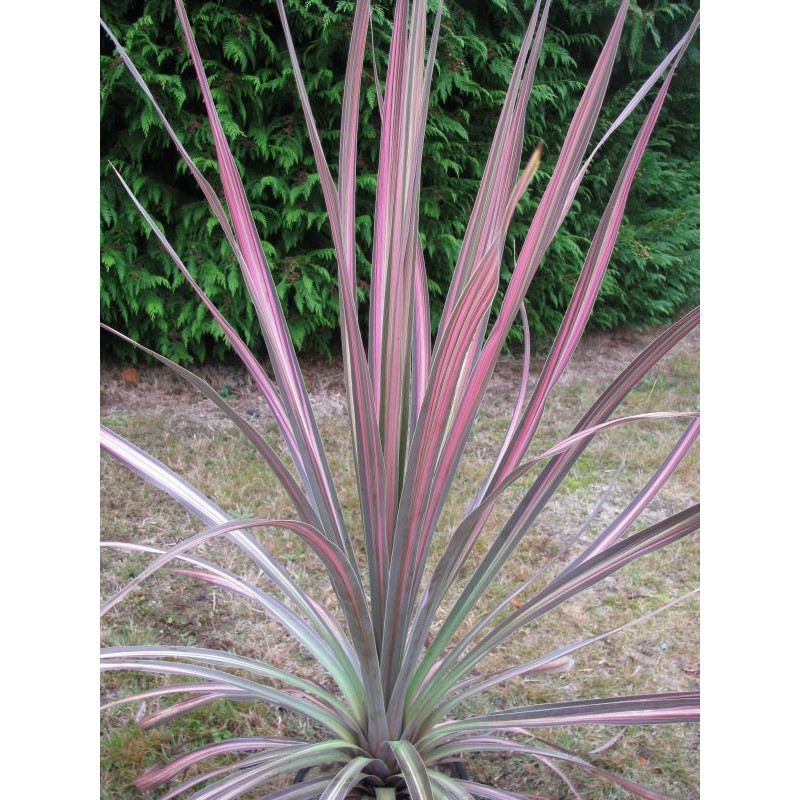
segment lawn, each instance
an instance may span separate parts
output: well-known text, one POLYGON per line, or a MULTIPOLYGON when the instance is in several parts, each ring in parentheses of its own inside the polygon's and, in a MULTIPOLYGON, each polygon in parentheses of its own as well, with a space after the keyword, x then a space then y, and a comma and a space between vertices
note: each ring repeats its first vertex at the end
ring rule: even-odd
MULTIPOLYGON (((137 376, 117 364, 102 366, 101 415, 104 423, 176 470, 235 517, 292 517, 291 508, 255 450, 215 408, 165 369, 140 365, 137 376)), ((595 697, 696 689, 699 682, 699 598, 696 594, 655 616, 576 653, 574 668, 566 673, 512 682, 467 707, 473 714, 504 706, 595 697)), ((316 667, 276 624, 220 590, 165 569, 103 618, 103 644, 174 644, 217 648, 268 661, 325 684, 316 667)), ((617 475, 606 503, 588 531, 595 533, 626 505, 673 446, 686 420, 658 420, 616 428, 596 437, 484 600, 484 609, 507 595, 575 533, 617 475)), ((636 562, 549 614, 483 663, 486 671, 529 659, 563 643, 593 635, 636 619, 699 586, 699 537, 695 535, 636 562)), ((145 714, 144 706, 122 704, 102 713, 101 796, 106 800, 124 800, 143 796, 130 784, 145 767, 166 761, 198 745, 242 735, 315 735, 301 718, 260 705, 217 702, 164 728, 142 731, 135 722, 145 714)), ((665 793, 690 798, 699 797, 699 733, 697 725, 664 725, 626 729, 614 745, 590 757, 596 764, 665 793)), ((176 503, 105 456, 101 468, 102 539, 160 545, 175 544, 202 527, 176 503)), ((624 365, 658 332, 599 334, 587 337, 553 395, 530 455, 546 450, 569 430, 624 365)), ((522 359, 509 355, 500 362, 440 524, 434 550, 438 552, 491 465, 516 398, 522 359)), ((358 536, 359 518, 340 365, 311 360, 303 370, 349 526, 358 536)), ((659 410, 693 410, 699 407, 699 337, 695 331, 640 383, 615 416, 659 410)), ((470 758, 467 767, 472 778, 537 797, 557 799, 574 796, 559 778, 519 756, 470 758)), ((283 452, 275 426, 243 371, 233 367, 208 367, 199 372, 283 452)), ((287 531, 259 532, 267 547, 319 601, 336 610, 320 563, 287 531)), ((636 530, 699 500, 699 449, 695 448, 637 524, 636 530)), ((147 564, 147 557, 103 549, 100 592, 106 598, 147 564)), ((542 730, 542 737, 583 755, 619 734, 618 727, 542 730)), ((157 684, 159 678, 119 672, 102 677, 103 703, 157 684)), ((470 563, 484 553, 492 537, 535 476, 536 470, 505 493, 470 563)), ((622 790, 587 773, 569 772, 579 793, 593 800, 628 797, 622 790)), ((197 550, 257 581, 256 569, 228 544, 215 542, 197 550)), ((535 355, 529 389, 546 351, 535 355)), ((146 712, 159 708, 152 700, 146 712)))

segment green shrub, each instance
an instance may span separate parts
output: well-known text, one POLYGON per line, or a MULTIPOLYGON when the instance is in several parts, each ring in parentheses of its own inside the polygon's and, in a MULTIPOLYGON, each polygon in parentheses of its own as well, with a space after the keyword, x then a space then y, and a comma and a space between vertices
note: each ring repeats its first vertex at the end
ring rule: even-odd
MULTIPOLYGON (((109 161, 116 165, 156 219, 161 221, 195 277, 252 347, 259 348, 258 325, 221 232, 147 102, 104 39, 101 60, 101 307, 104 320, 178 362, 223 358, 229 350, 221 333, 152 236, 110 172, 109 161)), ((213 92, 264 242, 296 346, 325 353, 338 340, 337 276, 327 217, 274 5, 266 0, 187 3, 213 85, 213 92)), ((432 322, 435 327, 484 163, 531 1, 463 0, 446 7, 428 125, 420 207, 420 231, 428 269, 432 322)), ((698 47, 695 43, 676 78, 671 99, 642 164, 613 261, 594 312, 593 325, 605 328, 663 322, 698 298, 698 47)), ((101 11, 112 30, 119 35, 201 169, 218 186, 211 135, 191 68, 169 2, 104 0, 101 11)), ((603 0, 555 2, 530 107, 525 150, 529 152, 541 136, 551 148, 563 139, 572 110, 602 44, 594 32, 610 23, 615 9, 603 0)), ((552 333, 560 321, 612 182, 623 160, 625 135, 612 138, 585 180, 575 206, 540 269, 527 304, 534 336, 552 333)), ((336 153, 343 81, 353 2, 288 0, 292 26, 322 138, 329 153, 336 153)), ((698 4, 694 2, 657 0, 645 10, 632 3, 623 45, 599 128, 610 122, 663 54, 662 42, 674 41, 698 4)), ((372 216, 379 132, 371 54, 367 53, 361 109, 357 240, 361 300, 369 290, 372 216)), ((384 76, 392 20, 384 1, 374 5, 374 61, 384 76)), ((510 269, 515 239, 520 244, 535 207, 535 191, 523 199, 510 232, 505 266, 510 269)), ((131 357, 133 351, 109 337, 103 351, 131 357)), ((537 180, 546 181, 557 153, 549 152, 537 180)), ((637 111, 625 126, 634 131, 643 118, 637 111)))

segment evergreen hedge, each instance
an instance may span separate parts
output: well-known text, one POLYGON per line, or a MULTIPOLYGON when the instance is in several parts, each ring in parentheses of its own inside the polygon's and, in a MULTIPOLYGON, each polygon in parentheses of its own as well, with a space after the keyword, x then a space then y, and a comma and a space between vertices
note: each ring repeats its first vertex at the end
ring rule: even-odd
MULTIPOLYGON (((228 352, 220 331, 152 236, 107 166, 112 161, 166 231, 193 274, 251 346, 258 348, 258 325, 222 233, 148 104, 103 36, 101 43, 101 311, 104 321, 179 362, 223 358, 228 352)), ((326 353, 336 343, 338 312, 333 251, 323 201, 274 5, 270 0, 190 1, 186 4, 233 152, 241 171, 297 347, 326 353)), ((423 165, 420 231, 427 266, 434 324, 467 219, 532 0, 449 0, 442 27, 423 165)), ((684 58, 632 193, 617 247, 592 318, 596 327, 642 326, 665 321, 699 297, 699 44, 684 58)), ((128 50, 201 169, 218 186, 211 135, 171 3, 164 0, 102 0, 101 13, 128 50)), ((555 0, 530 106, 526 154, 540 141, 561 142, 579 95, 614 15, 614 0, 555 0)), ((556 329, 630 139, 623 130, 608 142, 586 179, 564 227, 552 245, 528 295, 532 334, 541 339, 556 329)), ((346 0, 287 0, 293 30, 323 142, 331 156, 338 150, 338 119, 353 3, 346 0)), ((697 2, 654 0, 645 7, 633 3, 599 131, 604 129, 674 42, 697 7, 697 2)), ((393 4, 374 0, 373 48, 363 78, 360 136, 362 155, 358 224, 361 310, 367 314, 371 226, 379 130, 371 58, 384 76, 393 4)), ((547 156, 538 181, 523 199, 510 232, 505 263, 512 264, 514 240, 521 245, 539 190, 558 154, 547 156)), ((135 357, 114 336, 102 339, 104 353, 135 357)), ((644 109, 625 125, 639 125, 644 109)))

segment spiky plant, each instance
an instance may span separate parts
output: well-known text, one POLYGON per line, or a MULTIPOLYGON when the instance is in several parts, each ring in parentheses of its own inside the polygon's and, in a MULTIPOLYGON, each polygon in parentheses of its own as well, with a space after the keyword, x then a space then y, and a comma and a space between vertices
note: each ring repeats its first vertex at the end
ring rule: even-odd
POLYGON ((697 19, 585 159, 601 109, 628 8, 623 0, 518 253, 497 318, 490 319, 508 225, 541 160, 541 147, 521 163, 526 111, 551 2, 537 3, 525 34, 473 208, 435 341, 431 342, 425 269, 418 233, 419 180, 429 92, 443 8, 439 1, 429 37, 425 0, 397 0, 386 80, 375 77, 382 127, 376 194, 368 346, 365 350, 358 324, 355 259, 355 201, 359 96, 370 24, 370 0, 356 0, 344 88, 338 173, 334 181, 318 134, 281 0, 278 7, 324 195, 338 262, 343 361, 363 537, 348 529, 261 242, 217 112, 185 9, 179 0, 177 9, 211 123, 225 205, 183 147, 120 44, 107 29, 127 67, 146 93, 212 208, 237 260, 262 327, 274 378, 270 376, 194 280, 160 228, 122 181, 143 218, 212 314, 263 395, 284 440, 294 470, 213 388, 189 371, 148 350, 211 400, 255 446, 288 494, 297 519, 235 519, 167 467, 106 427, 101 430, 101 448, 146 480, 168 493, 209 527, 168 549, 137 548, 157 555, 146 569, 102 605, 107 612, 157 569, 179 558, 186 574, 243 596, 276 620, 335 682, 335 691, 271 664, 213 650, 168 646, 112 647, 102 651, 102 669, 151 672, 177 681, 125 700, 185 696, 158 716, 162 722, 217 699, 261 701, 308 717, 322 738, 309 741, 272 737, 234 739, 202 748, 141 776, 137 786, 151 789, 220 754, 247 755, 195 775, 164 796, 188 793, 197 800, 227 800, 257 791, 270 800, 408 795, 415 800, 512 800, 521 796, 450 773, 452 758, 481 751, 527 755, 562 776, 561 763, 593 770, 641 797, 665 797, 530 736, 538 728, 582 724, 626 725, 698 720, 700 698, 695 692, 610 698, 509 708, 478 716, 458 716, 464 701, 520 676, 566 670, 574 653, 605 635, 588 637, 490 675, 477 671, 486 656, 562 603, 629 563, 699 529, 698 505, 630 534, 636 521, 689 451, 699 434, 699 416, 693 412, 670 454, 616 519, 575 555, 575 537, 490 612, 473 619, 477 605, 591 440, 600 430, 649 418, 682 416, 668 412, 614 418, 614 411, 643 376, 700 322, 695 309, 656 338, 620 373, 574 427, 572 434, 533 459, 525 460, 551 392, 574 354, 608 266, 633 180, 681 57, 700 23, 697 19), (511 327, 542 258, 569 210, 594 153, 663 76, 663 81, 612 190, 561 327, 527 403, 527 356, 515 409, 499 452, 459 525, 447 531, 443 554, 430 564, 431 544, 479 407, 511 327), (255 534, 264 527, 291 530, 324 565, 345 623, 302 588, 255 534), (270 584, 267 589, 192 553, 193 547, 224 536, 253 560, 270 584), (502 493, 514 482, 528 483, 523 497, 470 573, 463 572, 502 493), (318 771, 290 788, 269 788, 275 777, 310 767, 318 771), (539 588, 521 603, 517 598, 529 587, 539 588))

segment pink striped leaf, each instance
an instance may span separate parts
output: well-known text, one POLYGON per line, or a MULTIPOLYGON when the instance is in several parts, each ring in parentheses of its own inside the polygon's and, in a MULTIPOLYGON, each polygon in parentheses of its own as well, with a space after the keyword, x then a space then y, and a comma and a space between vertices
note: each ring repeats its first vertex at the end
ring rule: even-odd
MULTIPOLYGON (((230 526, 224 535, 244 551, 264 572, 304 613, 316 631, 344 665, 350 665, 351 661, 341 643, 341 636, 331 624, 331 616, 321 614, 319 609, 301 589, 286 570, 266 553, 249 534, 239 530, 237 524, 226 514, 201 493, 160 462, 120 436, 101 425, 101 447, 139 476, 171 495, 194 515, 208 524, 230 526)), ((302 530, 303 523, 289 521, 292 531, 302 530)))
POLYGON ((206 679, 236 687, 255 696, 260 700, 276 706, 290 709, 313 720, 352 745, 357 742, 357 736, 348 726, 344 725, 338 716, 328 712, 316 704, 287 692, 278 690, 258 682, 219 670, 198 665, 167 661, 155 661, 119 658, 111 659, 105 658, 100 666, 101 672, 112 671, 132 671, 206 679))
POLYGON ((699 505, 695 505, 615 544, 567 573, 563 573, 513 613, 486 636, 465 656, 459 660, 460 648, 454 648, 437 671, 437 680, 420 693, 420 704, 442 697, 488 653, 519 630, 574 596, 635 560, 682 538, 698 529, 700 524, 699 505))
POLYGON ((210 123, 220 168, 220 174, 234 230, 242 252, 243 277, 260 323, 278 386, 289 413, 289 417, 325 533, 345 551, 353 564, 355 559, 351 541, 343 520, 327 460, 282 309, 266 260, 239 174, 214 104, 211 91, 182 0, 176 0, 178 15, 195 69, 210 123))
MULTIPOLYGON (((403 33, 392 37, 378 172, 370 320, 370 365, 386 470, 386 510, 393 518, 402 484, 408 435, 411 420, 412 325, 415 274, 418 270, 418 218, 422 146, 427 116, 427 100, 434 62, 442 11, 442 1, 438 3, 426 61, 425 52, 426 0, 412 0, 409 18, 406 2, 398 2, 395 15, 395 30, 403 33)), ((393 548, 393 535, 390 530, 389 545, 393 548)))
POLYGON ((416 425, 427 388, 431 357, 430 305, 424 259, 421 244, 417 240, 413 290, 412 339, 411 410, 410 429, 411 433, 416 425))
POLYGON ((343 723, 351 726, 353 730, 358 730, 358 721, 354 719, 350 708, 316 682, 301 678, 265 662, 221 651, 195 647, 132 646, 102 648, 101 659, 145 659, 174 658, 242 671, 258 677, 280 682, 303 692, 312 702, 321 701, 322 707, 327 711, 338 716, 343 723))
POLYGON ((540 1, 534 8, 519 52, 498 121, 479 190, 475 200, 443 310, 440 331, 449 320, 471 274, 471 268, 485 249, 486 242, 493 238, 497 211, 505 206, 508 199, 509 183, 519 162, 519 152, 514 160, 511 154, 521 149, 521 134, 533 79, 541 48, 550 4, 548 0, 539 19, 540 1))
MULTIPOLYGON (((287 748, 276 753, 250 760, 255 765, 236 774, 211 784, 193 795, 191 800, 230 800, 252 792, 272 778, 281 774, 294 773, 301 769, 329 763, 346 762, 353 757, 343 748, 344 742, 334 740, 327 742, 308 744, 295 748, 287 748)), ((162 800, 176 796, 169 792, 162 800)))
MULTIPOLYGON (((418 653, 432 623, 434 614, 456 574, 465 561, 480 529, 474 525, 494 503, 498 496, 512 483, 520 478, 540 461, 568 451, 602 431, 619 425, 637 421, 697 416, 697 412, 652 412, 615 419, 586 428, 568 437, 539 456, 518 467, 463 521, 452 537, 444 554, 437 565, 423 600, 420 605, 408 640, 410 652, 418 653)), ((416 670, 416 677, 411 681, 411 668, 415 661, 410 655, 406 659, 395 686, 392 707, 394 712, 399 713, 401 697, 407 690, 410 682, 412 695, 418 688, 421 680, 480 596, 483 584, 474 577, 472 581, 448 616, 420 666, 416 670)), ((641 511, 648 503, 645 499, 657 492, 688 451, 696 436, 697 419, 688 429, 693 433, 685 435, 668 460, 631 505, 641 511)), ((509 598, 491 612, 490 618, 496 615, 513 598, 509 598)), ((636 515, 632 511, 624 517, 630 526, 636 515)), ((617 531, 623 530, 621 521, 617 531)))
MULTIPOLYGON (((179 552, 172 551, 173 558, 198 566, 200 570, 175 569, 175 572, 219 586, 242 596, 261 607, 268 615, 277 621, 324 666, 336 681, 353 709, 363 707, 363 690, 357 671, 358 660, 349 641, 344 635, 335 619, 321 606, 307 596, 309 605, 325 623, 327 641, 282 602, 236 575, 207 560, 186 555, 186 548, 178 547, 179 552), (335 653, 329 645, 330 640, 336 643, 337 649, 335 653)), ((167 549, 122 542, 101 542, 101 546, 131 551, 164 554, 167 549)))
MULTIPOLYGON (((613 62, 613 55, 624 18, 626 4, 623 3, 595 70, 576 114, 556 169, 540 205, 520 257, 520 262, 529 266, 516 269, 504 301, 504 310, 511 295, 519 303, 549 240, 542 232, 551 228, 550 237, 558 226, 553 224, 558 203, 563 201, 566 189, 553 187, 557 174, 565 179, 568 172, 575 171, 597 116, 613 62), (518 277, 526 271, 530 274, 523 278, 518 277)), ((472 375, 465 401, 458 410, 459 418, 448 433, 447 455, 439 459, 436 470, 442 488, 449 486, 473 420, 510 323, 510 317, 502 311, 472 375)), ((606 226, 612 230, 620 210, 620 200, 629 188, 627 181, 633 178, 629 163, 641 156, 666 91, 666 82, 638 138, 620 181, 617 202, 608 207, 614 211, 607 213, 606 226)), ((578 310, 573 315, 578 321, 573 332, 563 337, 574 350, 575 334, 579 335, 585 325, 584 316, 588 317, 601 274, 596 269, 589 278, 584 272, 585 289, 572 306, 578 310)), ((540 381, 526 417, 524 426, 526 435, 535 429, 546 393, 552 385, 540 381)), ((517 436, 513 446, 504 456, 504 465, 495 477, 495 481, 502 477, 502 472, 514 467, 523 453, 521 439, 517 436)), ((423 542, 435 523, 444 501, 443 490, 439 502, 427 502, 429 521, 422 525, 423 542)), ((590 250, 589 262, 600 264, 607 250, 609 256, 615 234, 609 236, 606 230, 596 249, 599 255, 595 258, 590 250)), ((558 370, 563 371, 566 361, 554 359, 558 370)), ((430 459, 419 459, 428 464, 430 459)))
POLYGON ((594 158, 602 147, 610 137, 628 117, 671 64, 677 64, 681 59, 698 29, 700 20, 700 12, 698 12, 687 31, 635 94, 595 146, 574 180, 567 200, 562 211, 562 222, 568 213, 581 182, 594 158))
POLYGON ((263 368, 240 337, 208 298, 199 285, 191 275, 156 223, 145 210, 133 192, 116 169, 112 166, 123 187, 144 219, 174 263, 224 332, 228 341, 243 363, 267 402, 283 435, 299 473, 306 484, 308 480, 305 476, 304 465, 284 403, 263 368))
MULTIPOLYGON (((556 751, 541 750, 527 747, 515 742, 507 749, 511 751, 526 752, 541 759, 548 759, 560 760, 599 775, 613 782, 632 793, 647 800, 677 800, 674 796, 664 794, 595 766, 576 756, 556 751)), ((504 790, 500 790, 470 781, 462 781, 463 785, 474 794, 487 800, 523 800, 524 796, 504 790)), ((470 745, 469 750, 477 750, 481 745, 488 744, 475 739, 474 746, 470 745)), ((495 745, 500 752, 501 742, 508 740, 500 740, 495 745)))
POLYGON ((510 446, 503 457, 495 479, 501 477, 520 463, 538 427, 549 392, 559 379, 571 358, 587 324, 615 245, 630 189, 665 99, 677 62, 675 62, 665 80, 628 155, 594 238, 560 329, 538 381, 532 398, 510 446))
POLYGON ((529 662, 513 666, 485 677, 468 678, 456 684, 451 693, 443 702, 431 710, 431 705, 416 711, 414 719, 408 724, 407 733, 430 729, 433 725, 449 715, 454 709, 471 697, 488 690, 504 682, 536 672, 546 673, 564 671, 570 668, 574 662, 570 655, 600 641, 604 640, 615 634, 644 622, 696 594, 700 590, 694 590, 662 606, 627 623, 591 637, 565 645, 529 662))
POLYGON ((220 691, 189 698, 178 702, 168 707, 152 713, 137 721, 138 727, 144 730, 150 730, 173 721, 181 717, 194 712, 198 709, 218 700, 224 700, 231 702, 258 701, 257 695, 240 692, 220 691))
POLYGON ((171 370, 199 391, 223 412, 257 449, 274 473, 292 501, 301 519, 310 524, 320 524, 317 515, 293 477, 274 450, 254 427, 240 415, 203 379, 160 354, 142 345, 107 325, 101 323, 100 327, 164 364, 171 370))
MULTIPOLYGON (((589 443, 588 439, 553 458, 536 480, 505 525, 472 575, 470 580, 450 612, 417 672, 417 676, 411 685, 413 694, 453 634, 469 613, 492 580, 516 549, 519 543, 589 443)), ((572 432, 578 432, 606 420, 651 368, 668 353, 699 324, 700 315, 697 307, 662 333, 628 365, 595 402, 572 432)), ((436 568, 429 592, 436 592, 438 597, 429 599, 429 607, 434 612, 457 571, 465 561, 493 507, 493 502, 505 486, 530 469, 523 465, 513 472, 463 521, 450 541, 440 564, 436 568)), ((407 663, 415 660, 410 656, 407 663)))
POLYGON ((141 791, 148 790, 166 782, 182 772, 200 762, 219 755, 252 750, 258 750, 267 751, 300 743, 296 740, 275 737, 253 738, 235 738, 205 746, 174 760, 161 768, 146 770, 133 784, 141 791))
POLYGON ((174 694, 194 694, 198 693, 205 694, 213 693, 218 694, 238 695, 242 694, 240 689, 212 682, 196 683, 186 682, 151 689, 132 695, 106 702, 100 706, 100 710, 104 710, 118 706, 174 694))
MULTIPOLYGON (((422 739, 426 751, 437 744, 446 742, 461 733, 484 731, 501 731, 509 727, 529 729, 534 728, 586 724, 618 725, 639 724, 661 724, 682 721, 697 721, 699 717, 699 692, 656 694, 560 703, 554 703, 514 708, 485 715, 467 718, 462 721, 443 723, 422 739)), ((461 742, 453 743, 453 747, 461 746, 461 742)))
POLYGON ((657 471, 651 477, 643 488, 611 525, 593 541, 591 545, 565 570, 570 571, 596 554, 603 551, 620 539, 642 512, 651 502, 688 453, 699 435, 700 423, 699 418, 692 421, 678 442, 657 471))
POLYGON ((385 468, 367 363, 359 328, 355 289, 355 173, 359 94, 366 36, 370 15, 369 0, 359 0, 356 7, 344 91, 340 153, 339 187, 335 187, 324 153, 292 40, 283 3, 279 0, 278 9, 317 167, 320 175, 340 270, 339 295, 345 378, 350 415, 351 433, 369 566, 370 586, 376 637, 379 641, 385 598, 385 575, 388 565, 388 540, 385 483, 385 468))

